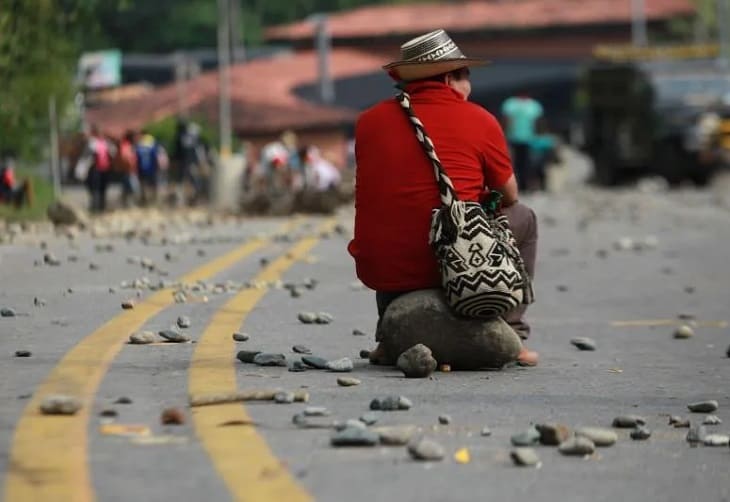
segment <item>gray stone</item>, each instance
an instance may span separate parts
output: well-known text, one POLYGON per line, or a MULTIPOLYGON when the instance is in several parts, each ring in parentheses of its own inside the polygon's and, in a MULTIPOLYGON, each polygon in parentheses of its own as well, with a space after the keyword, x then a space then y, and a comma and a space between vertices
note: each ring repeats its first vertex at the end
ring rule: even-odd
POLYGON ((707 435, 707 429, 702 424, 698 426, 694 426, 689 429, 685 440, 691 444, 696 444, 704 441, 707 435))
POLYGON ((44 258, 43 260, 46 265, 53 266, 60 266, 62 261, 58 258, 52 253, 46 253, 44 254, 44 258))
POLYGON ((326 362, 326 369, 333 372, 350 372, 354 369, 354 365, 351 359, 346 357, 339 359, 326 362))
POLYGON ((237 333, 233 333, 232 337, 234 341, 239 342, 244 342, 249 340, 249 335, 244 333, 240 333, 236 332, 237 333))
POLYGON ((674 338, 679 339, 686 339, 691 338, 694 334, 694 330, 688 325, 682 325, 677 328, 674 333, 674 338))
POLYGON ((618 435, 613 431, 609 429, 598 427, 584 427, 576 429, 575 434, 578 437, 584 437, 589 439, 598 447, 606 447, 614 445, 618 439, 618 435))
POLYGON ((722 434, 708 434, 704 439, 703 444, 706 446, 716 447, 719 446, 728 446, 730 443, 730 436, 722 434))
POLYGON ((484 437, 488 437, 492 435, 492 432, 490 428, 485 426, 481 430, 480 435, 484 437))
POLYGON ((596 351, 596 343, 593 339, 585 337, 577 337, 572 339, 571 339, 570 343, 582 351, 596 351))
POLYGON ((293 392, 279 392, 274 395, 274 401, 279 404, 292 404, 295 400, 295 396, 293 392))
POLYGON ((409 443, 407 448, 408 452, 414 460, 425 461, 439 461, 444 459, 445 452, 442 446, 434 441, 425 438, 413 441, 409 443))
POLYGON ((312 312, 299 312, 298 315, 298 320, 303 323, 306 324, 312 324, 316 322, 317 320, 317 314, 312 312))
POLYGON ((121 304, 122 309, 126 310, 130 310, 134 308, 135 304, 134 300, 130 299, 123 301, 121 304))
POLYGON ((256 356, 261 353, 261 351, 243 350, 237 353, 237 359, 244 363, 253 363, 256 356))
POLYGON ((384 398, 376 398, 371 401, 370 406, 371 410, 389 411, 408 410, 412 407, 412 402, 407 398, 403 396, 388 396, 384 398))
POLYGON ((510 452, 510 456, 515 465, 519 466, 528 467, 539 467, 541 463, 536 451, 532 448, 521 447, 523 448, 516 448, 510 452))
POLYGON ((431 349, 433 357, 436 361, 450 364, 453 369, 500 368, 506 364, 515 361, 523 345, 516 333, 502 319, 488 320, 468 319, 456 317, 446 303, 442 291, 438 289, 416 291, 402 296, 391 303, 381 321, 376 334, 376 341, 380 342, 384 355, 382 363, 394 364, 400 354, 417 344, 423 344, 431 349))
POLYGON ((41 413, 45 415, 74 415, 81 409, 82 405, 81 401, 75 397, 63 395, 52 395, 46 397, 41 401, 40 408, 41 413))
POLYGON ((31 351, 25 350, 19 350, 15 352, 15 356, 21 358, 26 358, 31 357, 32 354, 31 351))
POLYGON ((316 356, 308 355, 301 358, 302 362, 308 366, 317 369, 327 369, 327 365, 328 361, 326 359, 316 356))
POLYGON ((569 439, 572 435, 572 431, 566 426, 562 424, 552 423, 546 424, 536 424, 535 429, 540 433, 540 438, 539 440, 541 444, 549 446, 557 446, 569 439))
POLYGON ((352 334, 354 336, 366 336, 366 333, 361 330, 357 329, 353 329, 352 334))
POLYGON ((632 430, 630 434, 631 439, 638 440, 648 440, 651 436, 651 431, 645 426, 639 426, 632 430))
POLYGON ((9 317, 15 317, 16 315, 16 311, 12 308, 5 307, 0 309, 0 316, 8 318, 9 317))
POLYGON ((373 425, 379 421, 380 415, 375 413, 369 412, 364 414, 358 419, 363 423, 368 426, 373 425))
POLYGON ((346 387, 356 386, 361 384, 361 380, 351 377, 338 377, 337 379, 337 383, 339 386, 346 387))
POLYGON ((293 361, 291 365, 289 367, 288 371, 293 372, 304 372, 308 370, 308 366, 307 366, 303 363, 300 361, 293 361))
POLYGON ((443 425, 447 425, 451 424, 452 420, 452 419, 449 415, 443 414, 438 417, 438 420, 439 424, 443 425))
POLYGON ((538 444, 540 440, 540 432, 533 426, 523 432, 518 433, 511 436, 510 440, 512 445, 521 447, 528 446, 532 446, 538 444))
POLYGON ((634 428, 640 425, 645 425, 646 423, 645 418, 635 415, 625 415, 616 417, 613 421, 613 427, 618 428, 634 428))
POLYGON ((316 314, 316 317, 315 322, 318 324, 329 324, 333 322, 334 318, 331 314, 324 312, 320 312, 316 314))
POLYGON ((109 418, 114 418, 118 416, 119 414, 116 409, 108 408, 107 409, 103 409, 99 414, 99 416, 109 418))
POLYGON ((126 396, 122 396, 117 399, 114 404, 132 404, 133 402, 134 401, 130 398, 126 396))
POLYGON ((34 306, 38 307, 42 307, 46 306, 47 303, 46 300, 38 297, 35 297, 34 300, 34 306))
POLYGON ((348 428, 354 428, 365 429, 368 427, 364 423, 359 420, 355 419, 348 419, 345 421, 338 421, 334 422, 333 426, 335 430, 339 431, 344 430, 348 428))
POLYGON ((99 265, 93 262, 92 262, 90 263, 89 264, 89 270, 94 271, 99 270, 99 265))
POLYGON ((253 357, 253 363, 262 366, 275 366, 286 367, 287 365, 286 357, 284 354, 264 353, 260 353, 253 357))
POLYGON ((301 354, 310 354, 312 353, 311 349, 303 345, 294 345, 292 348, 293 352, 301 354))
POLYGON ((177 319, 177 326, 182 329, 185 329, 190 327, 191 325, 191 321, 189 317, 185 316, 179 316, 177 319))
POLYGON ((320 417, 329 416, 331 412, 324 407, 319 407, 312 406, 305 408, 303 412, 304 416, 309 417, 320 417))
POLYGON ((331 437, 330 441, 332 446, 375 446, 379 440, 379 435, 371 430, 355 427, 349 427, 334 433, 331 437))
POLYGON ((157 339, 156 334, 151 331, 143 331, 141 332, 133 333, 129 338, 129 343, 132 344, 141 344, 139 345, 154 343, 157 339))
POLYGON ((704 425, 718 425, 722 424, 722 421, 718 416, 714 415, 707 415, 704 419, 702 423, 704 425))
POLYGON ((79 207, 67 200, 61 199, 62 200, 57 200, 48 206, 46 213, 50 221, 55 225, 74 225, 87 226, 89 222, 89 219, 86 213, 79 207))
POLYGON ((361 359, 366 359, 366 360, 370 358, 371 351, 364 349, 362 350, 360 350, 359 355, 361 359))
POLYGON ((558 448, 561 453, 565 455, 589 455, 595 452, 595 445, 590 439, 583 437, 572 437, 560 444, 558 448))
POLYGON ((715 400, 708 400, 704 401, 692 403, 687 406, 690 411, 698 413, 711 413, 716 411, 719 407, 719 403, 715 400))
POLYGON ((174 330, 162 330, 157 333, 167 342, 174 343, 188 343, 192 339, 187 335, 174 330))
POLYGON ((418 430, 417 426, 408 425, 403 426, 397 426, 379 427, 372 430, 378 434, 381 444, 388 446, 402 446, 409 443, 418 430))
POLYGON ((437 367, 437 361, 432 355, 432 351, 426 346, 422 344, 418 344, 405 351, 398 357, 396 365, 404 374, 408 378, 424 378, 430 376, 437 367))

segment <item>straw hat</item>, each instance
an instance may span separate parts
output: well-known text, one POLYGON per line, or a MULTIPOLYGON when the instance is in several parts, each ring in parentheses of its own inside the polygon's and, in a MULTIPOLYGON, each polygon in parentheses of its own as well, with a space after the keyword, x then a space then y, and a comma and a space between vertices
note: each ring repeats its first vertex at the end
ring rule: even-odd
POLYGON ((383 67, 391 75, 405 81, 417 80, 434 76, 466 67, 487 65, 488 61, 482 59, 466 57, 450 37, 443 29, 439 29, 413 39, 400 46, 401 60, 393 62, 383 67))

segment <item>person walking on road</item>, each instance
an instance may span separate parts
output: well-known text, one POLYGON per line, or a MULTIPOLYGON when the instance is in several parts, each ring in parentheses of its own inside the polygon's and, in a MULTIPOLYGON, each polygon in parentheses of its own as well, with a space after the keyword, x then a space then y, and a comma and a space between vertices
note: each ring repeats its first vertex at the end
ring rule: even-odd
POLYGON ((152 135, 144 131, 136 142, 135 148, 139 177, 141 185, 141 198, 143 206, 156 202, 159 185, 160 175, 160 159, 162 154, 160 145, 152 135))
MULTIPOLYGON (((355 135, 356 176, 354 237, 347 248, 355 261, 357 275, 365 285, 375 290, 378 314, 382 317, 390 303, 399 296, 410 291, 442 287, 436 258, 429 244, 429 225, 432 210, 439 206, 439 191, 434 179, 433 168, 400 104, 394 99, 388 99, 363 112, 357 121, 355 135)), ((483 108, 467 100, 471 91, 470 68, 484 62, 466 58, 442 29, 407 42, 401 48, 403 60, 383 67, 409 93, 412 108, 431 138, 444 169, 453 182, 460 200, 482 202, 491 189, 503 193, 502 211, 508 218, 529 276, 534 275, 537 239, 537 225, 534 211, 518 202, 518 189, 503 132, 498 120, 483 108)), ((521 306, 504 317, 524 340, 529 334, 529 326, 523 319, 525 306, 521 306)), ((525 364, 537 364, 537 354, 523 347, 518 359, 525 364)), ((370 360, 377 361, 381 350, 378 346, 370 360)))
POLYGON ((519 189, 524 190, 528 189, 535 175, 531 161, 530 152, 530 147, 535 135, 536 123, 543 115, 543 107, 538 101, 530 97, 526 91, 509 98, 502 104, 501 111, 512 156, 513 165, 519 189))
POLYGON ((90 210, 93 212, 102 212, 106 210, 106 204, 107 192, 112 166, 112 159, 115 154, 115 148, 113 144, 104 137, 96 126, 92 126, 91 133, 87 146, 86 152, 83 154, 84 162, 87 165, 86 182, 90 195, 90 210))
POLYGON ((118 160, 119 168, 122 178, 122 207, 128 207, 131 199, 135 201, 138 199, 140 191, 137 164, 137 158, 135 150, 135 134, 131 131, 127 131, 119 144, 118 160))

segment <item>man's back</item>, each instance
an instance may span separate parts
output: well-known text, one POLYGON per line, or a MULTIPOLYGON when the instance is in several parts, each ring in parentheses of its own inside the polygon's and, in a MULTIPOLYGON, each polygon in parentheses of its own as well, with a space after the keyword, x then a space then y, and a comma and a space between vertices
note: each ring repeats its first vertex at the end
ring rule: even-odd
MULTIPOLYGON (((379 104, 362 114, 356 128, 356 157, 357 161, 355 237, 348 248, 355 259, 359 278, 369 287, 383 291, 399 291, 435 287, 440 283, 436 262, 428 243, 428 236, 431 210, 440 204, 433 168, 417 140, 412 126, 397 101, 392 99, 379 104)), ((503 134, 495 118, 481 107, 463 100, 458 93, 443 83, 428 81, 408 86, 413 108, 434 143, 436 151, 460 198, 475 201, 479 200, 486 186, 501 187, 512 173, 503 134)))

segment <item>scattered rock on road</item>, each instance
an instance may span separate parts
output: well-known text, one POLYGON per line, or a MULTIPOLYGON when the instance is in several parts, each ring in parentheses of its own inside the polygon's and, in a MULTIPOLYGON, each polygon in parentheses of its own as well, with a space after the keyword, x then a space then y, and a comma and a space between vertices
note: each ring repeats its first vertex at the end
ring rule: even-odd
POLYGON ((335 430, 340 431, 350 428, 366 429, 368 427, 364 423, 359 420, 353 419, 349 419, 343 422, 339 421, 334 423, 335 430))
POLYGON ((34 300, 34 306, 38 307, 42 307, 46 306, 47 303, 46 300, 38 297, 35 297, 34 300))
POLYGON ((244 333, 240 333, 236 332, 237 333, 233 333, 232 337, 234 341, 239 342, 244 342, 249 340, 249 335, 244 333))
POLYGON ((704 425, 700 425, 698 426, 694 426, 690 428, 686 436, 686 441, 692 444, 696 444, 704 441, 707 435, 707 431, 704 425))
POLYGON ((593 339, 586 337, 577 337, 572 339, 571 339, 570 343, 582 351, 596 351, 596 343, 593 339))
POLYGON ((320 312, 316 314, 315 322, 318 324, 329 324, 333 322, 334 318, 331 314, 324 312, 320 312))
POLYGON ((117 410, 110 408, 106 408, 108 409, 103 409, 99 414, 99 416, 107 418, 113 418, 117 417, 119 413, 118 412, 117 410))
POLYGON ((704 425, 718 425, 722 424, 722 421, 718 416, 714 415, 707 415, 704 419, 702 423, 704 425))
POLYGON ((312 324, 316 322, 318 317, 316 313, 310 312, 299 312, 298 315, 298 319, 301 323, 308 324, 312 324))
POLYGON ((367 336, 366 333, 358 329, 353 329, 352 334, 354 336, 367 336))
POLYGON ((55 225, 77 225, 86 226, 88 223, 88 217, 82 209, 66 200, 56 200, 48 207, 46 213, 50 221, 55 225))
POLYGON ((558 450, 565 455, 589 455, 594 453, 595 449, 594 443, 589 439, 585 437, 572 437, 559 445, 558 450))
POLYGON ((690 338, 694 336, 694 332, 693 328, 688 325, 681 325, 675 330, 674 335, 674 339, 686 339, 690 338))
POLYGON ((337 382, 339 386, 348 387, 360 385, 361 381, 359 379, 351 377, 338 377, 337 382))
POLYGON ((122 309, 129 310, 134 308, 135 304, 134 300, 130 299, 123 301, 121 305, 122 309))
POLYGON ((452 420, 451 416, 446 414, 445 414, 438 416, 438 420, 439 424, 443 425, 447 425, 451 424, 452 420))
POLYGON ((597 427, 581 427, 574 432, 577 437, 584 437, 589 439, 598 447, 605 447, 613 445, 618 439, 617 433, 609 429, 597 427))
POLYGON ((492 432, 490 428, 485 426, 485 427, 482 428, 480 434, 483 437, 488 437, 492 435, 492 432))
POLYGON ((536 466, 540 466, 541 463, 539 457, 534 449, 522 447, 523 448, 516 448, 510 452, 510 456, 515 465, 520 466, 529 467, 536 466))
POLYGON ((408 410, 412 407, 412 402, 407 398, 403 396, 389 396, 384 398, 376 398, 371 401, 370 406, 371 410, 389 411, 408 410))
POLYGON ((310 354, 312 353, 311 349, 303 345, 294 345, 292 348, 293 352, 301 354, 310 354))
POLYGON ((61 264, 61 260, 52 253, 45 253, 44 256, 43 260, 46 265, 53 266, 60 266, 61 264))
POLYGON ((718 402, 715 400, 708 400, 706 401, 696 402, 688 405, 688 409, 693 412, 700 413, 711 413, 717 410, 719 406, 718 402))
POLYGON ((644 426, 639 426, 632 430, 630 434, 631 439, 638 440, 648 440, 651 436, 651 430, 644 426))
POLYGON ((326 369, 333 372, 338 372, 342 373, 346 372, 350 372, 354 369, 354 365, 351 359, 347 357, 327 362, 325 368, 326 369))
POLYGON ((378 434, 381 444, 389 446, 402 446, 408 444, 418 430, 416 426, 407 425, 403 426, 397 426, 379 427, 372 430, 378 434))
POLYGON ((133 402, 134 401, 130 398, 126 396, 121 396, 123 397, 119 397, 114 403, 115 404, 132 404, 133 402))
POLYGON ((375 413, 369 412, 364 414, 358 419, 363 423, 368 426, 373 425, 379 421, 380 415, 375 413))
POLYGON ((362 349, 364 350, 360 350, 359 354, 359 358, 368 360, 370 357, 371 352, 370 350, 362 349))
POLYGON ((185 422, 185 415, 180 409, 176 408, 166 408, 162 413, 160 419, 161 424, 166 425, 183 425, 185 422))
POLYGON ((32 354, 31 351, 25 350, 19 350, 15 352, 15 357, 22 358, 26 358, 31 357, 32 354))
POLYGON ((324 407, 310 406, 310 407, 305 408, 303 412, 304 416, 311 417, 323 417, 331 415, 328 409, 324 407))
POLYGON ((4 308, 0 308, 0 317, 6 317, 4 318, 14 317, 16 316, 16 312, 13 308, 5 307, 4 308))
POLYGON ((521 447, 526 446, 532 446, 538 444, 541 436, 539 431, 533 426, 526 430, 526 431, 515 434, 511 436, 510 440, 513 446, 517 446, 521 447))
POLYGON ((244 363, 253 363, 256 356, 262 352, 260 351, 241 350, 237 354, 237 359, 244 363))
POLYGON ((129 343, 132 344, 140 344, 140 345, 153 343, 157 341, 157 338, 155 333, 151 331, 144 331, 140 332, 134 333, 129 337, 129 343))
POLYGON ((445 451, 441 445, 432 440, 423 438, 410 442, 407 448, 408 452, 414 460, 425 461, 439 461, 443 459, 445 455, 445 451))
POLYGON ((286 367, 287 365, 286 356, 283 354, 263 353, 259 353, 253 357, 253 363, 262 366, 277 366, 286 367))
POLYGON ((162 330, 157 333, 167 342, 172 343, 186 343, 191 341, 191 338, 187 335, 174 330, 168 329, 170 330, 162 330))
POLYGON ((331 437, 331 445, 339 447, 342 446, 375 446, 379 440, 379 435, 373 431, 356 427, 349 427, 334 433, 331 437))
POLYGON ((291 365, 289 366, 288 371, 291 372, 303 372, 307 371, 308 367, 303 363, 300 361, 293 361, 291 365))
POLYGON ((184 329, 189 328, 191 325, 191 321, 189 317, 185 316, 179 316, 176 323, 179 328, 184 329))
POLYGON ((279 404, 292 404, 295 400, 295 396, 293 392, 277 392, 274 397, 274 401, 279 404))
POLYGON ((613 427, 618 428, 634 428, 640 425, 646 425, 646 419, 642 417, 635 415, 625 415, 616 417, 613 421, 613 427))
POLYGON ((566 426, 562 424, 552 423, 546 424, 537 424, 535 427, 541 436, 539 440, 541 444, 549 446, 557 446, 564 442, 571 437, 572 431, 566 426))
POLYGON ((703 443, 706 446, 716 447, 719 446, 728 446, 730 443, 730 436, 722 434, 709 434, 704 438, 703 443))
POLYGON ((74 397, 63 395, 52 395, 44 398, 40 405, 40 410, 43 415, 73 415, 79 411, 82 406, 81 401, 74 397))
POLYGON ((408 378, 424 378, 429 376, 437 368, 437 361, 433 356, 430 348, 422 344, 417 344, 400 354, 397 360, 397 366, 404 374, 408 378))
POLYGON ((327 365, 328 361, 326 359, 316 356, 308 355, 301 358, 302 362, 308 366, 317 369, 327 369, 327 365))

